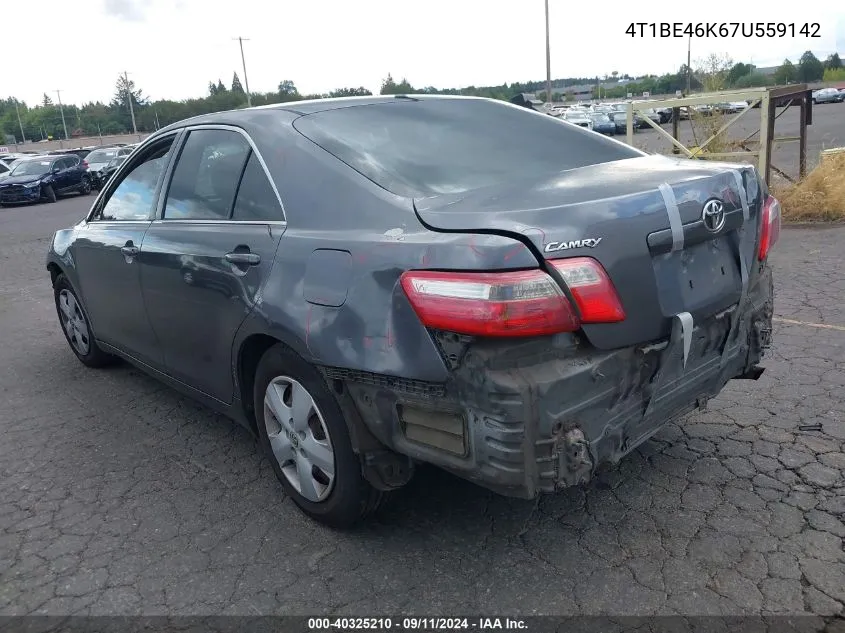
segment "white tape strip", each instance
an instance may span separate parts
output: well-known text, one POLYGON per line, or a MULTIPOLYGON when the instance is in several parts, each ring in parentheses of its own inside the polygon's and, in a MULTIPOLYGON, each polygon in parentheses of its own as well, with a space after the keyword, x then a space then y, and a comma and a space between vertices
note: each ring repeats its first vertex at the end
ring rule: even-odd
POLYGON ((746 223, 748 221, 750 216, 749 207, 746 190, 739 170, 733 169, 731 171, 735 180, 739 193, 743 210, 743 218, 746 223))
POLYGON ((682 223, 676 199, 670 184, 664 183, 659 186, 659 190, 663 198, 669 219, 673 242, 672 247, 672 252, 682 250, 684 245, 684 236, 682 223))
POLYGON ((676 318, 680 321, 681 332, 683 340, 683 367, 685 368, 687 363, 688 357, 690 351, 693 331, 694 327, 694 321, 692 315, 688 312, 683 312, 676 315, 676 318))

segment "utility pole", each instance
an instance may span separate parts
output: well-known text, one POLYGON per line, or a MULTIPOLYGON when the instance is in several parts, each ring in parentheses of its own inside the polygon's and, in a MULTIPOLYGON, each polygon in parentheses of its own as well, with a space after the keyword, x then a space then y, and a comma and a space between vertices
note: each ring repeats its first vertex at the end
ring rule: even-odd
POLYGON ((242 61, 244 79, 244 83, 247 99, 247 103, 248 107, 251 107, 251 98, 248 81, 243 48, 243 41, 251 41, 247 38, 240 37, 232 38, 239 42, 242 61))
POLYGON ((547 101, 550 105, 552 101, 551 84, 550 46, 549 19, 549 0, 545 0, 545 24, 546 46, 546 71, 547 79, 546 83, 547 101))
POLYGON ((133 129, 133 134, 137 134, 137 129, 134 112, 133 100, 133 96, 128 78, 128 72, 124 70, 124 77, 128 100, 133 129))
POLYGON ((21 119, 19 111, 18 102, 15 98, 15 107, 21 133, 22 137, 22 143, 26 143, 26 140, 24 130, 21 119))
POLYGON ((688 40, 688 46, 687 69, 687 86, 686 91, 688 97, 691 91, 691 42, 692 36, 690 36, 688 40))
POLYGON ((61 115, 63 125, 65 140, 69 139, 66 126, 65 119, 63 111, 63 107, 60 94, 61 90, 55 90, 56 94, 57 94, 61 115))

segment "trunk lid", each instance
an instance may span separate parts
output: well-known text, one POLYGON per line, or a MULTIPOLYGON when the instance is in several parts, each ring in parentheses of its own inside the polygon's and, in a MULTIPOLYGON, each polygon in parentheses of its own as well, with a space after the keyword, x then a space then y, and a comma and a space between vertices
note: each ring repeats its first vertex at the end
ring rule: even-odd
POLYGON ((419 218, 430 230, 448 232, 495 233, 516 238, 529 245, 541 264, 562 257, 589 256, 601 262, 614 284, 627 314, 621 323, 585 325, 583 330, 594 346, 607 350, 656 340, 668 335, 674 315, 688 311, 697 322, 723 311, 739 301, 742 288, 741 256, 749 272, 755 255, 762 191, 754 167, 653 156, 648 156, 574 169, 543 178, 507 183, 466 193, 419 198, 414 201, 419 218), (721 203, 722 215, 712 212, 704 223, 704 206, 715 200, 721 203), (748 205, 748 221, 744 220, 742 200, 735 173, 739 175, 748 205), (738 239, 747 225, 745 240, 738 239), (720 216, 725 223, 718 227, 720 216))

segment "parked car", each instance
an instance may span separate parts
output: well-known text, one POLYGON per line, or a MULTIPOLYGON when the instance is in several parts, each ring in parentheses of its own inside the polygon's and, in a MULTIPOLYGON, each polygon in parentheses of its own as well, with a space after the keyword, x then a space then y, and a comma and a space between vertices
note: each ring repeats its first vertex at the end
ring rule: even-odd
POLYGON ((124 155, 119 155, 114 158, 104 167, 100 171, 98 175, 97 184, 95 188, 98 190, 102 188, 110 179, 124 161, 128 158, 128 154, 122 154, 124 155))
POLYGON ((603 134, 611 135, 615 135, 616 131, 616 125, 607 114, 599 113, 592 113, 590 116, 593 131, 603 134))
POLYGON ((838 103, 843 101, 843 97, 845 97, 842 92, 834 88, 825 88, 812 92, 812 100, 814 104, 831 103, 838 103))
POLYGON ((81 160, 85 160, 87 156, 91 150, 87 148, 78 148, 74 149, 61 149, 53 150, 46 153, 53 155, 73 155, 78 156, 81 160))
POLYGON ((416 95, 317 100, 204 115, 168 126, 150 136, 118 169, 81 222, 54 235, 46 258, 61 327, 72 351, 85 366, 104 366, 119 357, 237 421, 257 435, 285 492, 307 514, 330 525, 348 526, 376 508, 386 493, 407 484, 418 463, 430 463, 505 495, 530 498, 588 481, 602 464, 617 462, 665 425, 719 393, 732 378, 755 378, 772 329, 772 272, 766 260, 780 229, 780 208, 752 166, 670 159, 643 151, 525 108, 494 100, 416 95))
POLYGON ((129 156, 134 148, 126 147, 108 147, 95 149, 87 156, 88 169, 91 176, 92 186, 94 190, 99 190, 107 180, 104 176, 103 172, 116 158, 129 156))
POLYGON ((7 177, 0 181, 0 205, 27 203, 42 201, 55 202, 58 197, 75 192, 85 195, 91 192, 90 179, 82 160, 74 155, 59 156, 47 155, 39 157, 18 160, 7 177))
POLYGON ((638 111, 639 117, 638 116, 639 122, 638 127, 645 128, 650 126, 645 119, 647 118, 652 121, 656 123, 661 123, 661 117, 657 110, 652 108, 649 108, 638 111))
POLYGON ((0 180, 1 180, 6 177, 11 170, 11 167, 7 165, 4 161, 0 160, 0 180))
POLYGON ((672 121, 672 108, 657 108, 656 111, 659 117, 659 123, 663 124, 672 121))
POLYGON ((587 111, 573 108, 564 113, 562 117, 563 120, 578 126, 593 130, 593 121, 587 113, 587 111))
MULTIPOLYGON (((627 134, 627 114, 624 112, 617 111, 610 116, 615 126, 615 130, 617 134, 627 134)), ((634 128, 635 132, 638 127, 637 122, 635 117, 634 128)))

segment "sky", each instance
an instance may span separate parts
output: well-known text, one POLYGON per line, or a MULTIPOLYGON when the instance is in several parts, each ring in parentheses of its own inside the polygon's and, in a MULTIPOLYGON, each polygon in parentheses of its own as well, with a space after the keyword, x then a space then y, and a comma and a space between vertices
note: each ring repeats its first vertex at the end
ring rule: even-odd
MULTIPOLYGON (((2 3, 0 29, 6 54, 0 69, 0 98, 14 96, 34 105, 47 91, 56 102, 55 90, 60 90, 63 104, 111 100, 117 76, 124 71, 149 98, 179 100, 207 95, 208 81, 220 79, 229 86, 236 70, 244 81, 237 36, 250 39, 243 43, 250 91, 273 92, 282 80, 291 79, 302 94, 327 92, 335 88, 364 86, 376 93, 388 72, 398 81, 405 76, 414 86, 457 87, 546 79, 544 0, 222 0, 40 0, 2 3), (36 4, 38 13, 50 18, 32 20, 36 4), (11 25, 34 24, 34 28, 18 29, 11 25)), ((734 60, 765 66, 779 65, 787 56, 794 62, 809 48, 821 59, 833 52, 845 53, 845 3, 841 0, 808 0, 802 3, 755 0, 705 0, 661 2, 549 0, 552 78, 605 76, 615 70, 632 75, 674 72, 687 60, 687 38, 635 37, 624 34, 630 23, 781 22, 791 24, 819 23, 819 38, 692 38, 692 63, 711 53, 726 53, 734 60)))

